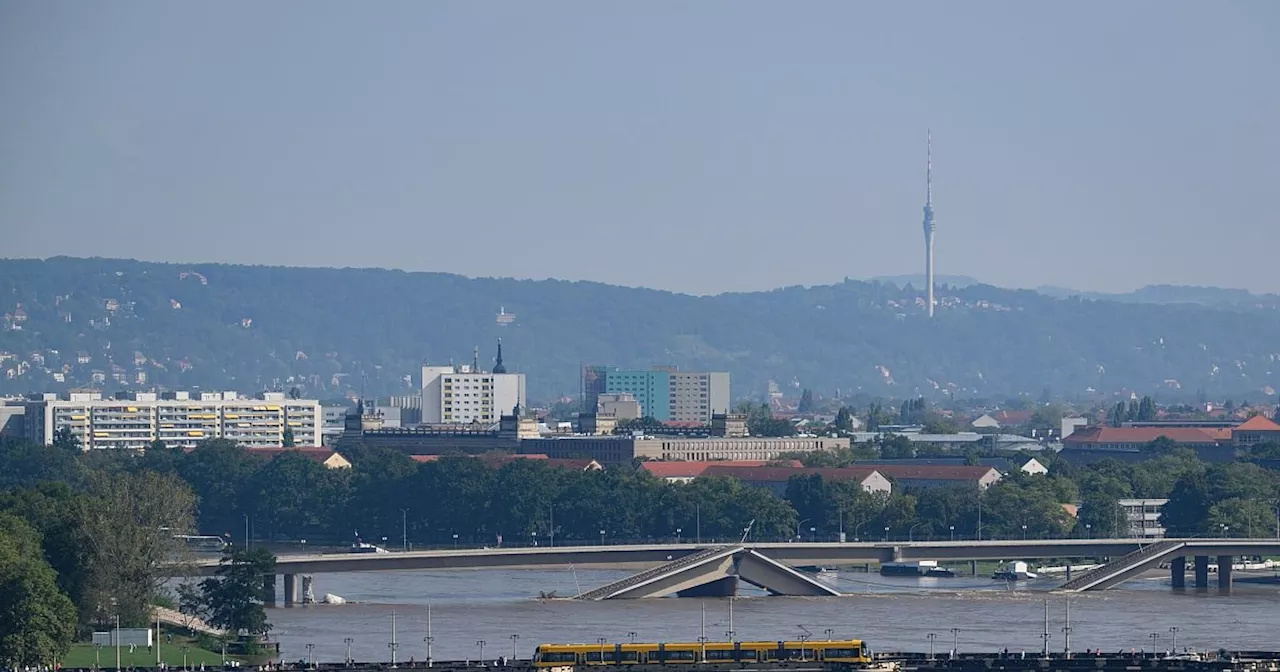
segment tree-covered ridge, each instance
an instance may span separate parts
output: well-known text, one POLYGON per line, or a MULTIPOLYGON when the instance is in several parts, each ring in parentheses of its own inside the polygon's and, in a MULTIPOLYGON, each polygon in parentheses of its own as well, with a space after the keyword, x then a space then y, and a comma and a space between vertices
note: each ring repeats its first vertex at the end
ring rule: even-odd
POLYGON ((1279 387, 1280 313, 1271 305, 1216 307, 1061 299, 980 285, 940 289, 938 317, 927 321, 917 288, 851 281, 834 285, 700 297, 586 282, 528 281, 368 269, 317 269, 198 264, 160 264, 122 259, 0 260, 0 360, 0 391, 14 393, 92 386, 108 389, 166 386, 172 388, 289 389, 295 386, 307 396, 334 397, 365 387, 373 394, 413 390, 422 362, 466 361, 477 344, 487 365, 495 338, 503 337, 508 368, 529 374, 529 391, 536 399, 577 393, 583 363, 610 363, 633 368, 672 363, 688 370, 726 370, 732 374, 734 397, 759 395, 769 381, 796 382, 826 397, 839 391, 902 398, 953 391, 959 397, 1052 393, 1068 397, 1133 389, 1171 397, 1255 395, 1268 386, 1279 387), (500 309, 517 316, 504 328, 495 318, 500 309))

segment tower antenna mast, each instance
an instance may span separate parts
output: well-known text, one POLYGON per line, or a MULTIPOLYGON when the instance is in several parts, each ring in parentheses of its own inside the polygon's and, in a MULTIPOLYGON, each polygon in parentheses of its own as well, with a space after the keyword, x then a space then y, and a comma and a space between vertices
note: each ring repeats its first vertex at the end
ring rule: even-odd
POLYGON ((927 314, 931 319, 934 315, 935 306, 934 289, 935 285, 934 274, 934 236, 935 232, 934 215, 932 204, 931 169, 931 129, 928 129, 927 135, 926 186, 926 202, 923 208, 924 212, 923 227, 925 239, 925 271, 927 290, 926 302, 927 314))

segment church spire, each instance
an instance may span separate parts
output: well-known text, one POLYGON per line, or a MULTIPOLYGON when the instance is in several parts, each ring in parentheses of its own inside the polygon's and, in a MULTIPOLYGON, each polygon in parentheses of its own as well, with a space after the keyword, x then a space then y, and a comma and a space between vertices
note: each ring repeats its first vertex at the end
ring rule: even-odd
POLYGON ((491 373, 498 374, 503 374, 507 373, 503 360, 502 351, 502 343, 499 337, 497 344, 497 353, 495 363, 491 373))

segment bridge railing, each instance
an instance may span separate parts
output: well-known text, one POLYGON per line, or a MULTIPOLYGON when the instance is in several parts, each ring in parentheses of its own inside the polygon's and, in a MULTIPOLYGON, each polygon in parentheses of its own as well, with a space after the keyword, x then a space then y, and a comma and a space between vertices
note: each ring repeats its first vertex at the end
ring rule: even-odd
POLYGON ((1186 542, 1179 540, 1164 540, 1146 546, 1094 569, 1089 570, 1075 577, 1061 586, 1059 590, 1074 590, 1090 583, 1099 578, 1123 571, 1150 558, 1177 548, 1186 542))
POLYGON ((718 546, 680 557, 652 568, 598 588, 580 594, 575 598, 586 600, 599 599, 664 574, 674 572, 725 552, 736 547, 730 546, 718 546))

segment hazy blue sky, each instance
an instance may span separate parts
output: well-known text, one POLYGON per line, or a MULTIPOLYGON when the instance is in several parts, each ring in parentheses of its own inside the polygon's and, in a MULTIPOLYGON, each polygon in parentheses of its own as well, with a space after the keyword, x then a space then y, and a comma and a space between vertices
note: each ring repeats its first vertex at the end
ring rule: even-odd
POLYGON ((933 127, 939 273, 967 274, 995 284, 1117 290, 1158 282, 1221 285, 1280 292, 1276 271, 1280 237, 1272 203, 1280 182, 1280 2, 729 2, 65 2, 0 0, 0 256, 122 256, 159 260, 331 266, 378 266, 484 275, 585 279, 703 293, 916 272, 921 265, 925 128, 933 127))

